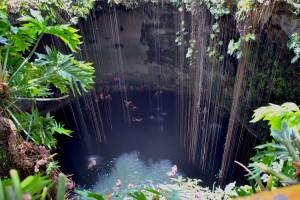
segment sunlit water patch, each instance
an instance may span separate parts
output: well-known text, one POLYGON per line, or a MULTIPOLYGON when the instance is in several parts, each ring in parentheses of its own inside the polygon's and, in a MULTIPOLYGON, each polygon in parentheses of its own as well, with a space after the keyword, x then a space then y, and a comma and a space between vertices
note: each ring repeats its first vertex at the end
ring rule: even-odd
MULTIPOLYGON (((154 163, 150 161, 146 163, 142 160, 137 152, 133 152, 131 153, 125 153, 121 155, 112 162, 111 171, 109 174, 104 174, 100 175, 98 180, 94 186, 91 189, 92 192, 103 194, 110 193, 115 193, 119 191, 125 190, 129 184, 133 185, 135 189, 140 189, 146 185, 150 186, 155 186, 159 184, 163 184, 170 183, 170 177, 167 176, 167 174, 172 168, 172 163, 168 160, 161 160, 154 163), (118 191, 114 188, 117 180, 121 180, 122 184, 118 190, 118 191)), ((183 174, 179 172, 175 176, 182 176, 183 174)), ((102 165, 99 164, 98 167, 102 165)))

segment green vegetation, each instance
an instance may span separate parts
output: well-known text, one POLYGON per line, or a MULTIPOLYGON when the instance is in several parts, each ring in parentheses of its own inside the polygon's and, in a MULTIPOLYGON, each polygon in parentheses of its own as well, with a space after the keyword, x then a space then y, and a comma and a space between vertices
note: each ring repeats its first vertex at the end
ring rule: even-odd
MULTIPOLYGON (((53 192, 47 194, 53 184, 52 190, 58 190, 57 199, 64 199, 65 192, 64 179, 59 178, 58 162, 53 160, 48 151, 56 148, 56 140, 53 135, 57 133, 69 136, 72 131, 64 129, 49 113, 44 117, 40 115, 36 105, 37 101, 54 101, 63 99, 68 97, 67 92, 72 91, 74 95, 81 94, 92 88, 94 69, 91 64, 76 60, 73 55, 65 55, 57 51, 55 47, 45 47, 46 54, 36 52, 44 35, 58 37, 75 54, 81 43, 77 30, 73 28, 68 24, 56 24, 57 21, 61 22, 59 10, 54 8, 67 9, 62 6, 68 6, 70 15, 65 19, 71 19, 75 16, 81 17, 89 12, 85 9, 91 8, 92 4, 85 2, 69 1, 69 6, 66 2, 54 1, 38 1, 38 5, 32 1, 5 1, 0 2, 0 100, 2 127, 7 117, 13 121, 18 130, 14 132, 13 124, 7 127, 9 134, 5 133, 1 135, 1 173, 3 177, 7 176, 6 170, 11 166, 17 167, 21 177, 27 177, 21 184, 16 171, 10 171, 12 180, 7 179, 0 183, 0 199, 27 199, 23 195, 29 195, 34 199, 41 199, 50 198, 53 192), (14 25, 9 21, 8 12, 21 14, 14 25), (25 101, 30 102, 29 113, 22 110, 20 106, 25 101), (53 98, 53 90, 54 86, 61 93, 59 98, 53 98), (33 176, 29 176, 41 172, 48 175, 51 180, 41 174, 33 176), (62 185, 57 189, 56 184, 62 185), (15 150, 22 149, 21 153, 15 150), (36 7, 40 10, 30 9, 36 7), (10 141, 7 146, 7 139, 10 141), (33 156, 29 152, 34 152, 33 156)), ((68 183, 70 188, 75 187, 68 183)))
POLYGON ((94 0, 79 0, 81 1, 73 0, 41 0, 37 1, 31 0, 24 0, 20 1, 12 0, 4 0, 4 1, 8 8, 9 13, 18 14, 26 14, 31 9, 36 9, 41 12, 43 16, 51 16, 51 20, 55 23, 65 24, 70 22, 75 25, 80 17, 86 18, 93 6, 94 0))
MULTIPOLYGON (((41 174, 36 175, 32 176, 29 176, 21 182, 17 170, 10 170, 10 179, 8 178, 4 180, 0 180, 0 199, 3 200, 29 200, 29 199, 33 200, 37 199, 44 200, 49 196, 49 191, 53 184, 53 182, 46 177, 41 174)), ((65 193, 65 177, 61 174, 59 177, 57 195, 57 200, 63 200, 65 193)))
POLYGON ((105 198, 100 194, 97 194, 86 191, 75 191, 79 194, 85 199, 98 199, 96 200, 109 199, 115 200, 128 199, 144 200, 149 199, 159 199, 163 200, 170 199, 225 199, 223 200, 231 199, 230 196, 235 194, 233 188, 235 187, 235 183, 230 184, 223 190, 219 187, 215 187, 211 190, 207 187, 202 187, 198 184, 202 181, 201 180, 195 179, 188 179, 190 178, 184 179, 180 176, 176 179, 171 177, 171 181, 175 182, 177 183, 171 184, 159 185, 159 188, 144 186, 144 188, 140 191, 134 189, 130 189, 122 191, 112 195, 108 193, 105 198))
POLYGON ((292 37, 290 41, 289 40, 287 46, 290 50, 292 49, 293 50, 295 55, 291 62, 291 63, 295 63, 300 57, 300 42, 299 33, 294 33, 290 36, 292 37))
MULTIPOLYGON (((50 35, 61 39, 72 52, 76 53, 81 43, 77 30, 65 22, 77 23, 78 17, 85 17, 92 6, 93 0, 79 1, 40 1, 36 4, 32 1, 22 1, 23 3, 7 0, 0 3, 0 88, 1 116, 12 119, 18 128, 18 140, 25 140, 37 145, 44 146, 49 150, 56 149, 55 133, 71 136, 71 131, 63 128, 49 113, 45 116, 40 116, 39 111, 35 105, 37 101, 49 101, 67 98, 70 91, 80 95, 92 88, 94 69, 91 64, 76 60, 73 54, 67 55, 57 51, 55 47, 44 46, 45 52, 41 53, 36 52, 39 43, 44 35, 50 35), (11 24, 8 18, 8 13, 23 14, 18 20, 18 25, 11 24), (22 101, 30 101, 32 105, 30 112, 25 112, 18 107, 22 101), (51 89, 54 85, 60 92, 62 97, 52 98, 53 93, 51 89), (61 10, 67 12, 67 17, 62 17, 61 10), (38 10, 32 10, 37 6, 38 10)), ((285 103, 280 106, 275 104, 257 109, 251 122, 256 122, 262 119, 269 121, 271 141, 256 147, 257 153, 247 168, 241 164, 248 173, 250 186, 235 187, 231 184, 223 190, 219 187, 211 189, 201 187, 197 179, 173 179, 177 184, 162 185, 163 188, 145 187, 141 192, 133 189, 114 194, 107 194, 106 199, 122 199, 126 196, 135 199, 145 199, 198 198, 213 199, 220 198, 227 199, 294 184, 299 184, 300 160, 299 156, 300 146, 299 137, 300 125, 300 115, 299 106, 292 103, 285 103)), ((53 182, 53 173, 58 171, 59 165, 57 161, 52 160, 47 163, 43 174, 27 176, 21 183, 18 174, 14 169, 10 171, 11 179, 0 180, 0 199, 25 199, 27 194, 33 199, 46 199, 48 193, 53 185, 57 184, 57 199, 61 200, 65 198, 65 177, 61 174, 57 180, 53 182), (46 173, 51 179, 47 179, 46 173)), ((249 28, 243 36, 229 42, 227 53, 239 59, 246 53, 242 51, 245 43, 255 39, 253 27, 259 23, 251 17, 267 3, 263 0, 255 1, 196 0, 194 1, 184 1, 187 11, 192 11, 192 4, 205 4, 215 19, 219 20, 226 15, 233 14, 238 25, 248 18, 252 22, 247 24, 249 28)), ((296 83, 286 81, 291 75, 290 69, 283 70, 284 62, 270 61, 274 65, 273 69, 265 69, 257 72, 258 82, 244 81, 245 87, 258 86, 252 88, 252 98, 258 98, 258 91, 267 88, 277 96, 288 94, 288 98, 294 98, 295 92, 292 88, 296 83), (276 77, 275 73, 281 75, 276 77), (267 82, 271 79, 272 83, 267 82)), ((213 26, 210 39, 216 41, 216 46, 208 47, 207 52, 210 57, 217 56, 220 61, 224 59, 224 55, 219 55, 217 47, 224 45, 222 41, 217 40, 220 33, 220 25, 217 21, 213 26)), ((299 33, 294 33, 286 46, 296 54, 290 63, 294 63, 299 60, 300 54, 299 33)), ((5 154, 10 153, 3 146, 0 150, 1 169, 9 165, 5 154)), ((95 194, 88 191, 75 191, 85 198, 105 199, 101 194, 95 194)), ((300 6, 298 1, 285 0, 294 14, 298 14, 300 6)), ((192 59, 196 42, 190 39, 186 57, 192 59)), ((183 27, 182 33, 177 39, 178 45, 182 45, 182 35, 188 34, 183 27)), ((125 5, 137 5, 136 1, 125 1, 125 5)), ((182 1, 173 0, 177 5, 181 5, 182 1)), ((265 100, 264 95, 261 99, 265 100)))
POLYGON ((30 10, 30 15, 24 15, 18 19, 22 26, 14 26, 9 22, 6 11, 7 7, 6 4, 1 3, 0 37, 2 45, 0 48, 0 80, 2 88, 0 92, 2 105, 2 111, 5 113, 6 117, 10 116, 22 131, 37 144, 44 145, 50 149, 55 146, 55 141, 52 136, 54 132, 69 135, 70 131, 64 129, 61 125, 57 123, 48 115, 44 118, 40 117, 37 109, 33 109, 32 113, 23 113, 16 104, 16 102, 24 100, 35 102, 40 101, 63 99, 68 96, 57 98, 49 98, 52 94, 50 84, 54 84, 56 88, 60 89, 62 94, 67 93, 69 86, 75 95, 75 88, 79 94, 81 94, 80 87, 84 92, 91 88, 92 81, 94 70, 90 63, 75 60, 72 55, 65 55, 59 52, 54 48, 46 47, 47 54, 35 53, 36 49, 43 35, 46 34, 55 36, 59 38, 75 53, 80 43, 80 36, 76 34, 77 30, 67 25, 48 25, 49 17, 43 17, 40 11, 34 10, 30 10), (31 58, 35 54, 37 58, 33 62, 31 58), (42 127, 48 127, 45 129, 39 129, 42 127))
POLYGON ((237 162, 239 164, 249 172, 248 174, 251 186, 246 186, 235 188, 237 195, 231 197, 250 195, 259 191, 270 190, 276 188, 300 183, 299 174, 300 160, 299 156, 300 144, 299 138, 300 126, 300 107, 293 103, 285 103, 280 106, 271 103, 270 106, 262 107, 256 110, 253 116, 254 117, 251 122, 255 123, 262 119, 269 122, 270 128, 270 134, 274 139, 270 142, 257 146, 257 154, 250 159, 254 162, 249 164, 248 168, 237 162), (267 183, 263 185, 262 181, 267 183), (255 180, 256 184, 252 181, 255 180))
POLYGON ((1 56, 0 63, 1 94, 2 110, 8 118, 10 115, 21 131, 22 129, 26 135, 38 144, 42 144, 50 148, 55 146, 55 141, 52 136, 54 132, 69 135, 70 131, 66 130, 48 115, 44 118, 40 117, 37 109, 33 109, 31 113, 23 113, 15 103, 24 100, 35 102, 38 101, 56 100, 69 97, 65 96, 58 98, 51 98, 52 92, 50 86, 52 84, 59 89, 62 94, 68 93, 69 87, 75 95, 75 89, 81 95, 81 90, 86 91, 91 88, 92 81, 94 70, 90 63, 75 60, 72 55, 65 55, 59 52, 54 48, 46 47, 47 54, 43 54, 35 52, 43 35, 46 34, 55 36, 59 38, 75 53, 80 43, 80 36, 76 34, 77 30, 68 25, 48 25, 49 17, 43 17, 40 11, 30 10, 30 15, 24 15, 18 19, 22 26, 14 26, 10 24, 6 11, 7 7, 6 4, 1 3, 0 7, 1 9, 0 34, 2 46, 0 48, 1 56), (41 127, 48 127, 41 132, 41 127), (36 59, 31 59, 35 53, 36 59))

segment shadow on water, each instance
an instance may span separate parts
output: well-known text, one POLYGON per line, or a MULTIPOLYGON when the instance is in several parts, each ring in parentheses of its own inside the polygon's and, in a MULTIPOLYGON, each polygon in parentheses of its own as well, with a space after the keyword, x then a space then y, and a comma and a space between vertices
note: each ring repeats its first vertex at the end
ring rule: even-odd
MULTIPOLYGON (((141 122, 132 121, 129 123, 125 121, 122 106, 123 99, 119 93, 112 94, 111 109, 112 107, 112 131, 107 125, 105 128, 107 139, 107 143, 98 144, 93 134, 84 135, 83 142, 76 131, 73 118, 70 111, 70 106, 66 106, 55 114, 55 119, 65 124, 65 128, 73 130, 72 138, 59 136, 58 141, 58 159, 64 172, 69 174, 73 174, 74 181, 82 188, 91 189, 96 192, 110 191, 117 179, 122 179, 124 190, 128 183, 135 185, 148 185, 152 180, 154 184, 166 182, 170 178, 165 174, 171 170, 172 165, 178 165, 179 174, 193 178, 200 178, 211 186, 211 177, 206 176, 199 171, 199 168, 191 164, 188 159, 188 155, 176 138, 175 121, 175 95, 170 93, 163 93, 161 97, 157 97, 154 92, 141 92, 128 95, 128 99, 138 108, 130 113, 130 119, 141 118, 141 122), (93 157, 98 163, 91 169, 87 168, 93 157)), ((91 124, 87 119, 88 110, 82 110, 88 133, 93 132, 91 124)), ((100 111, 105 109, 101 100, 97 102, 100 107, 100 111)), ((83 109, 84 103, 80 99, 80 104, 83 109)), ((75 115, 80 113, 74 109, 75 115)), ((81 122, 76 125, 80 126, 81 122)), ((105 115, 101 116, 105 119, 105 115)))

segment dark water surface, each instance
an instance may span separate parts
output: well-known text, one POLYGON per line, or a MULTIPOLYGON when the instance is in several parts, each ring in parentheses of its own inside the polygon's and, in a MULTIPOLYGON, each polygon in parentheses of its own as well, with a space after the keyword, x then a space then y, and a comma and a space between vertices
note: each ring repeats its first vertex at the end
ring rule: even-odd
MULTIPOLYGON (((150 184, 154 185, 170 181, 166 173, 170 171, 172 166, 176 164, 178 167, 179 175, 195 178, 200 178, 207 183, 212 180, 210 176, 201 174, 198 167, 191 164, 188 159, 188 155, 184 149, 180 146, 178 139, 176 139, 175 120, 175 95, 173 94, 164 92, 161 96, 156 96, 154 91, 143 91, 145 92, 130 93, 127 100, 132 101, 133 106, 137 107, 135 110, 129 109, 130 118, 142 118, 142 122, 125 122, 122 104, 124 101, 119 93, 111 94, 112 98, 110 102, 100 99, 95 103, 99 105, 101 111, 105 110, 104 101, 111 107, 112 121, 112 131, 107 124, 107 117, 104 113, 102 116, 105 126, 105 131, 107 139, 107 143, 98 144, 93 133, 93 127, 87 116, 91 111, 85 107, 83 100, 80 100, 80 106, 88 134, 81 136, 81 140, 75 127, 82 126, 83 122, 78 121, 76 125, 71 111, 70 106, 66 106, 61 110, 55 114, 55 119, 65 124, 65 128, 73 130, 72 138, 64 137, 59 137, 58 150, 58 158, 63 172, 69 174, 73 174, 74 181, 82 188, 90 189, 99 193, 111 192, 113 186, 118 179, 122 180, 122 187, 126 188, 127 184, 139 185, 150 184), (89 170, 88 167, 91 158, 95 158, 97 162, 96 166, 89 170)), ((79 107, 72 105, 77 120, 79 113, 79 107)))

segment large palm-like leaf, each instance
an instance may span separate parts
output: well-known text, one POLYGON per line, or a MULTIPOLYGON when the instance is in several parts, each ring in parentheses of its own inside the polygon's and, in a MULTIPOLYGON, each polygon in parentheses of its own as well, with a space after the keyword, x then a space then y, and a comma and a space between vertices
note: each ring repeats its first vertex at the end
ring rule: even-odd
MULTIPOLYGON (((94 83, 92 79, 94 71, 94 67, 91 67, 92 63, 87 63, 80 61, 76 61, 72 55, 64 55, 59 52, 58 53, 54 47, 52 51, 52 49, 46 46, 46 50, 47 54, 37 54, 38 58, 33 64, 38 67, 45 66, 46 68, 46 74, 49 78, 48 81, 54 83, 55 86, 61 89, 61 92, 67 92, 66 84, 70 86, 73 92, 75 87, 79 94, 81 94, 79 84, 80 83, 82 89, 85 91, 92 88, 91 84, 94 83)), ((30 83, 34 83, 38 79, 33 79, 30 83)))

